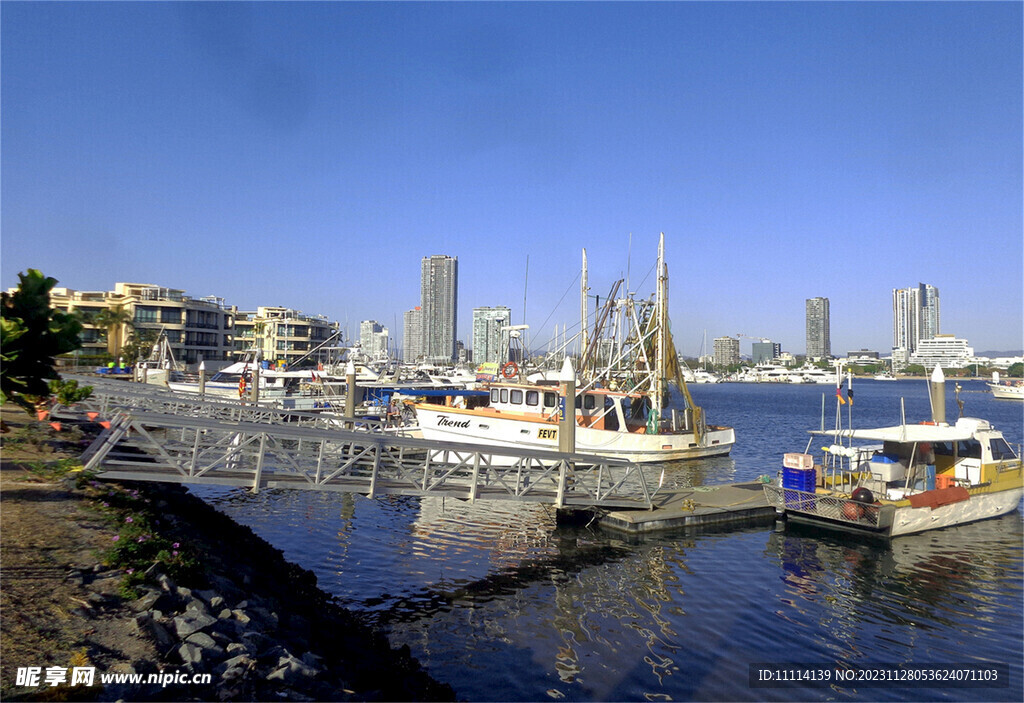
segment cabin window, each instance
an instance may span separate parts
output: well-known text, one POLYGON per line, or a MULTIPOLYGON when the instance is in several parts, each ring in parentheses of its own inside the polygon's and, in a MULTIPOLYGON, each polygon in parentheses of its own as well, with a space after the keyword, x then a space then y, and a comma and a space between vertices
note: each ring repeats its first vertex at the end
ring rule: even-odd
POLYGON ((935 455, 940 456, 954 456, 954 451, 953 444, 949 442, 932 442, 932 448, 935 455))
POLYGON ((523 391, 520 389, 512 389, 510 395, 510 403, 520 405, 523 403, 523 391))
POLYGON ((500 391, 500 403, 508 403, 509 399, 509 389, 503 387, 500 391))
POLYGON ((972 439, 970 440, 960 441, 958 449, 958 455, 962 458, 970 458, 981 459, 981 447, 980 442, 972 439))
POLYGON ((538 391, 532 390, 526 392, 526 404, 529 406, 539 406, 540 395, 538 391))
POLYGON ((1015 453, 1006 441, 1002 438, 994 438, 990 440, 990 445, 993 461, 1016 459, 1015 453))
POLYGON ((631 419, 642 419, 646 421, 650 408, 650 402, 648 398, 644 397, 636 397, 632 399, 629 415, 631 419))
POLYGON ((490 399, 492 403, 497 403, 499 400, 499 391, 496 387, 490 390, 490 399))
POLYGON ((588 394, 583 397, 583 408, 587 410, 593 410, 596 406, 596 401, 593 395, 588 394))
POLYGON ((557 406, 557 397, 556 393, 552 392, 544 392, 544 407, 553 408, 557 406))

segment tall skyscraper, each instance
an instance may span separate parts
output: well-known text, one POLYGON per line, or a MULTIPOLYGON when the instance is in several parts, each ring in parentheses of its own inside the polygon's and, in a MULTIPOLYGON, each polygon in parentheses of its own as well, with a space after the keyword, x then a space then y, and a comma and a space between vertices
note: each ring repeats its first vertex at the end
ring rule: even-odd
POLYGON ((921 283, 917 286, 893 290, 893 363, 897 369, 906 366, 911 355, 916 352, 922 340, 934 338, 941 333, 940 319, 939 290, 931 285, 921 283))
POLYGON ((421 301, 424 342, 424 352, 427 359, 433 362, 448 363, 456 360, 458 263, 457 257, 435 255, 421 259, 421 301))
POLYGON ((920 305, 920 340, 933 338, 941 333, 940 322, 939 292, 937 288, 928 284, 918 283, 918 297, 920 305))
POLYGON ((829 299, 821 297, 806 299, 806 355, 808 359, 831 359, 829 299))
POLYGON ((418 306, 412 310, 406 311, 403 316, 403 349, 402 360, 406 363, 417 363, 424 355, 423 315, 421 308, 418 306))
POLYGON ((511 324, 511 312, 508 307, 500 306, 498 307, 481 307, 473 309, 473 326, 472 349, 474 362, 478 364, 485 363, 502 363, 507 361, 507 357, 509 342, 509 331, 504 329, 511 324))

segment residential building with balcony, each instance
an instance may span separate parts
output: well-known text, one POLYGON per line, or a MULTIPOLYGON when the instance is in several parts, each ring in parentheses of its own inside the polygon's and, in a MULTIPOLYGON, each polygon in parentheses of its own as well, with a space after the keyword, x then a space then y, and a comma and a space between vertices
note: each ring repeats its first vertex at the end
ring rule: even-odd
MULTIPOLYGON (((190 365, 205 361, 229 361, 233 343, 234 308, 227 306, 221 298, 212 297, 194 298, 186 295, 183 290, 164 287, 153 284, 117 282, 113 291, 80 291, 68 288, 54 288, 51 292, 51 306, 62 311, 77 314, 83 323, 81 356, 121 355, 124 345, 134 336, 155 340, 161 332, 165 334, 176 361, 190 365), (105 327, 101 323, 104 311, 124 310, 125 318, 121 324, 105 327)), ((125 363, 134 363, 136 359, 125 359, 125 363)))
POLYGON ((289 366, 301 360, 307 360, 313 363, 328 362, 331 357, 329 347, 338 345, 327 343, 339 335, 339 323, 330 321, 326 316, 310 315, 290 308, 263 306, 254 311, 237 311, 234 320, 235 331, 234 352, 237 361, 254 351, 258 351, 261 360, 289 366))

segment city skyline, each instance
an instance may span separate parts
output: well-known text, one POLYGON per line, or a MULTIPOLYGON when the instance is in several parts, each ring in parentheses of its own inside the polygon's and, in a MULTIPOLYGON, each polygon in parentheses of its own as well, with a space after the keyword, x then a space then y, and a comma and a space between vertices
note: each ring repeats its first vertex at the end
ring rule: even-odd
POLYGON ((588 249, 591 293, 603 296, 620 276, 635 290, 650 290, 658 233, 665 231, 675 340, 683 354, 697 356, 705 336, 740 335, 769 338, 797 354, 804 348, 804 299, 817 296, 830 299, 832 352, 892 348, 892 290, 927 281, 943 291, 943 332, 968 339, 977 350, 1017 350, 1022 346, 1022 6, 1018 3, 574 3, 398 4, 2 3, 2 182, 0 287, 16 286, 18 272, 35 267, 71 289, 104 290, 116 281, 141 281, 229 299, 241 308, 280 306, 325 314, 353 332, 361 320, 377 319, 399 334, 402 314, 418 300, 417 263, 438 251, 460 259, 458 327, 465 339, 474 306, 509 306, 515 324, 528 323, 531 348, 543 348, 558 327, 577 323, 580 250, 588 249))

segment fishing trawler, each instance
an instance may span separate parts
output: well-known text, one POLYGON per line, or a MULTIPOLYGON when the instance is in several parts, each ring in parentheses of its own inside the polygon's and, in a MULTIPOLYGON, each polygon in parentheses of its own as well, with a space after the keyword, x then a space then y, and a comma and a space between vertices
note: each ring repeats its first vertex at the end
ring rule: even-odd
MULTIPOLYGON (((1001 432, 984 419, 961 417, 952 424, 945 422, 945 380, 937 367, 929 384, 933 419, 917 424, 908 424, 904 418, 898 426, 860 429, 840 428, 841 413, 837 413, 837 429, 830 431, 812 431, 812 435, 827 438, 820 461, 807 452, 785 454, 781 475, 764 486, 766 498, 785 518, 829 529, 888 537, 894 537, 1001 516, 1017 509, 1024 491, 1021 459, 1005 440, 1001 432)), ((837 402, 841 402, 842 365, 837 366, 837 402)))
MULTIPOLYGON (((656 292, 652 300, 615 299, 620 280, 596 317, 592 334, 583 333, 578 374, 566 359, 561 380, 528 381, 516 362, 503 363, 498 379, 480 384, 477 392, 444 397, 444 404, 423 399, 410 401, 423 438, 481 445, 580 452, 622 458, 637 462, 657 462, 727 455, 735 442, 734 428, 707 424, 702 409, 694 403, 683 378, 668 324, 667 269, 664 260, 664 234, 659 241, 656 292), (669 379, 674 380, 684 399, 682 410, 669 408, 669 379), (575 421, 570 429, 563 420, 570 411, 575 421), (609 334, 613 330, 625 330, 625 335, 609 334), (618 324, 612 318, 623 315, 618 324), (573 436, 567 447, 567 434, 573 436)), ((581 291, 581 318, 583 331, 588 329, 586 251, 581 291)))

